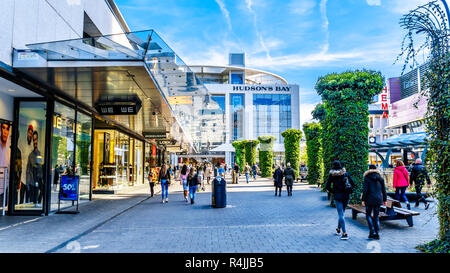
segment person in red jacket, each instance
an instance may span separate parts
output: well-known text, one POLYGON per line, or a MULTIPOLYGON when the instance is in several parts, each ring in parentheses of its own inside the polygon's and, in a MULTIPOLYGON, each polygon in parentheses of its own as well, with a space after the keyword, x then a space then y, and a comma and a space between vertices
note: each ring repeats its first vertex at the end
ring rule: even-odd
POLYGON ((406 203, 408 210, 412 209, 411 208, 408 200, 406 196, 406 190, 410 183, 409 182, 409 176, 408 172, 405 167, 404 163, 400 160, 396 160, 396 168, 394 169, 393 180, 393 186, 396 190, 396 199, 400 201, 401 196, 402 197, 406 203))

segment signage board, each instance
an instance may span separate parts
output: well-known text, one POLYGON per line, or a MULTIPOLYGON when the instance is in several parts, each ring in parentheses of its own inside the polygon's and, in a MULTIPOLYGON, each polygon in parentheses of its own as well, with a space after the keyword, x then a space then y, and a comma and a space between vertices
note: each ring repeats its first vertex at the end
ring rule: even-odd
POLYGON ((174 139, 170 140, 157 140, 157 144, 160 145, 174 145, 176 144, 176 140, 172 140, 174 139))
POLYGON ((167 132, 157 131, 146 131, 148 132, 143 132, 143 134, 144 138, 149 139, 156 139, 163 140, 161 139, 167 140, 167 132))
POLYGON ((61 200, 66 200, 77 201, 78 199, 79 176, 71 176, 63 175, 62 177, 61 175, 61 180, 59 198, 61 200))
POLYGON ((136 115, 139 111, 142 105, 142 102, 137 95, 107 95, 102 97, 95 103, 95 108, 100 114, 105 115, 136 115))

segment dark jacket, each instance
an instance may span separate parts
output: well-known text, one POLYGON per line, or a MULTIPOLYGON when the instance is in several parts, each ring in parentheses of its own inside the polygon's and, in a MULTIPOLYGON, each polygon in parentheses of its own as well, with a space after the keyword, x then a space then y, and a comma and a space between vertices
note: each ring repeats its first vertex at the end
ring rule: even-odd
POLYGON ((195 174, 191 179, 188 175, 187 179, 187 183, 189 187, 193 187, 198 185, 201 184, 200 178, 198 174, 195 174))
POLYGON ((426 181, 430 186, 431 182, 427 169, 421 164, 414 164, 412 168, 410 177, 410 181, 414 183, 416 187, 422 187, 425 183, 426 181))
POLYGON ((161 171, 159 174, 158 181, 165 180, 170 180, 170 176, 171 178, 169 170, 167 169, 166 173, 164 175, 161 171))
POLYGON ((288 167, 284 170, 284 174, 283 174, 285 178, 285 184, 289 186, 293 185, 293 181, 295 180, 295 174, 294 170, 290 167, 288 167))
POLYGON ((326 186, 326 190, 331 193, 334 194, 334 198, 338 201, 343 202, 347 202, 349 199, 350 191, 346 190, 344 177, 347 177, 353 189, 355 185, 350 175, 347 173, 345 168, 341 168, 343 169, 335 170, 330 170, 326 186))
POLYGON ((383 202, 386 202, 387 198, 384 180, 378 170, 372 169, 364 172, 363 192, 362 199, 367 205, 376 206, 382 205, 383 202))
POLYGON ((274 181, 274 186, 277 187, 282 187, 283 177, 283 171, 279 168, 277 168, 274 173, 273 175, 274 181))

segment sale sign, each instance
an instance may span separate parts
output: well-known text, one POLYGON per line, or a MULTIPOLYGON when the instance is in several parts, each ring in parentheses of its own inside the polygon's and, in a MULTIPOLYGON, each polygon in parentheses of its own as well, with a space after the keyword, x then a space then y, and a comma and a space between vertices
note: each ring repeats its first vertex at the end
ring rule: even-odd
POLYGON ((66 200, 77 201, 78 199, 78 194, 79 176, 69 176, 63 175, 65 176, 61 176, 60 194, 59 198, 61 199, 59 200, 66 200))

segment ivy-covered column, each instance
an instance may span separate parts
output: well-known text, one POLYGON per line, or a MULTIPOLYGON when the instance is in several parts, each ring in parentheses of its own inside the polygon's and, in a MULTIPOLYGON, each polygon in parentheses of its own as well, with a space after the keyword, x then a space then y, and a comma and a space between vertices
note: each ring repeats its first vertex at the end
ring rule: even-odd
POLYGON ((245 140, 244 139, 243 144, 245 147, 245 161, 251 166, 256 163, 256 153, 257 155, 256 149, 259 143, 259 141, 257 140, 245 140))
POLYGON ((367 169, 369 148, 368 143, 368 139, 369 127, 368 129, 369 117, 368 104, 371 103, 373 97, 382 91, 384 84, 384 79, 379 72, 369 71, 362 71, 346 72, 339 74, 330 74, 320 78, 315 86, 318 93, 326 103, 327 142, 329 146, 329 155, 328 162, 339 160, 353 179, 356 185, 351 197, 350 203, 354 204, 360 203, 360 199, 362 190, 363 174, 367 169))
POLYGON ((277 138, 274 136, 261 136, 257 138, 260 142, 259 155, 259 164, 261 172, 261 176, 264 177, 272 177, 273 155, 273 147, 274 143, 277 138))
POLYGON ((309 184, 316 184, 320 182, 322 175, 321 141, 321 137, 322 129, 320 123, 305 123, 303 126, 303 131, 305 135, 306 140, 307 158, 307 168, 308 166, 307 179, 309 184))
POLYGON ((243 142, 244 141, 234 141, 232 144, 232 145, 235 149, 236 164, 239 165, 241 171, 242 171, 245 165, 245 146, 243 142))
POLYGON ((291 165, 291 166, 295 173, 296 177, 298 177, 299 173, 300 151, 300 141, 302 136, 302 132, 300 130, 294 129, 289 129, 281 133, 284 139, 285 153, 285 160, 287 165, 288 161, 291 165))
POLYGON ((328 140, 326 115, 327 102, 322 102, 316 106, 312 113, 313 118, 319 121, 321 125, 322 130, 321 131, 321 145, 322 151, 321 155, 322 173, 323 182, 321 185, 322 191, 325 191, 325 185, 327 181, 328 174, 332 163, 331 158, 330 145, 331 141, 328 140))

